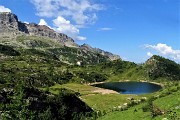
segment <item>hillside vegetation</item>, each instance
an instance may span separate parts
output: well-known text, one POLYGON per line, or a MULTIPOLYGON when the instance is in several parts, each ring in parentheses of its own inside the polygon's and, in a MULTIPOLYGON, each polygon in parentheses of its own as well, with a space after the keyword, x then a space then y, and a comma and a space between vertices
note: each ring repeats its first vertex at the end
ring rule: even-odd
MULTIPOLYGON (((148 115, 152 113, 152 109, 146 111, 145 113, 142 108, 146 105, 146 102, 136 107, 136 104, 126 99, 132 97, 136 100, 142 99, 142 97, 150 98, 155 96, 152 94, 140 96, 132 95, 106 94, 104 95, 94 91, 98 88, 86 85, 90 83, 109 81, 121 81, 128 80, 139 81, 143 80, 157 82, 161 82, 166 85, 165 92, 161 91, 156 94, 164 96, 152 101, 155 106, 158 106, 158 109, 166 111, 165 118, 171 108, 172 110, 180 104, 175 101, 171 103, 172 99, 171 98, 177 99, 179 89, 178 85, 174 88, 172 87, 174 83, 178 84, 180 79, 180 65, 172 61, 159 56, 153 56, 143 64, 138 64, 127 61, 123 61, 120 59, 112 61, 109 58, 98 53, 75 47, 68 47, 47 37, 27 36, 20 36, 13 40, 6 40, 1 37, 0 50, 0 107, 0 119, 46 119, 94 119, 103 116, 102 119, 115 119, 112 117, 120 118, 124 115, 132 114, 133 109, 142 109, 137 112, 138 116, 143 117, 142 115, 148 115), (125 103, 131 104, 128 108, 118 109, 118 106, 122 105, 125 103), (168 102, 170 103, 169 107, 165 108, 159 101, 168 102), (168 87, 169 83, 173 83, 173 84, 168 87), (77 64, 78 61, 82 64, 77 64), (123 110, 123 112, 119 111, 123 110)), ((175 112, 179 115, 179 108, 175 112)), ((155 117, 159 118, 159 114, 155 117)), ((151 105, 147 102, 148 106, 151 105)))
POLYGON ((153 79, 165 78, 171 80, 180 80, 180 65, 176 63, 175 62, 168 59, 163 58, 163 57, 158 56, 154 56, 150 58, 145 64, 145 66, 147 70, 146 70, 150 78, 153 79))

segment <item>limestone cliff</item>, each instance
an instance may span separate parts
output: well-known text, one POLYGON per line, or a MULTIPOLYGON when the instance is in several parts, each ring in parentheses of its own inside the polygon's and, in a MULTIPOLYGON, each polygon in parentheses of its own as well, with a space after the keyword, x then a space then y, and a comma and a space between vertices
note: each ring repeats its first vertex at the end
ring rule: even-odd
POLYGON ((40 25, 33 23, 28 24, 20 22, 18 19, 18 17, 14 14, 7 12, 2 12, 4 13, 0 13, 0 34, 6 36, 15 36, 23 34, 34 36, 42 36, 47 37, 58 40, 59 41, 65 44, 67 42, 75 45, 76 47, 76 44, 74 44, 74 40, 66 35, 61 33, 59 33, 48 27, 43 25, 40 25))

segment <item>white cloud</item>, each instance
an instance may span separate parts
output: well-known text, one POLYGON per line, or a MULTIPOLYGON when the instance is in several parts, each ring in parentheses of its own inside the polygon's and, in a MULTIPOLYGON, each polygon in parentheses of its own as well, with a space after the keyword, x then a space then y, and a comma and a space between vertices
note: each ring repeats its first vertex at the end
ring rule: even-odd
POLYGON ((37 11, 37 15, 42 16, 51 17, 56 15, 58 11, 58 7, 59 9, 58 4, 58 0, 31 0, 31 1, 35 6, 37 11))
POLYGON ((5 8, 5 7, 0 5, 0 12, 10 12, 12 11, 8 8, 5 8))
POLYGON ((103 27, 105 28, 100 28, 96 30, 98 31, 109 31, 113 29, 111 28, 103 27))
POLYGON ((44 25, 48 26, 47 22, 43 19, 40 19, 39 25, 44 25))
POLYGON ((44 19, 40 19, 40 21, 38 25, 44 25, 52 29, 54 29, 52 27, 48 25, 46 21, 44 19))
POLYGON ((151 57, 154 55, 150 52, 147 52, 147 54, 150 58, 151 57))
POLYGON ((39 16, 44 17, 54 18, 53 22, 55 29, 54 27, 55 30, 63 33, 66 34, 76 40, 85 40, 86 38, 81 36, 77 36, 79 35, 79 29, 77 28, 84 28, 89 24, 93 24, 98 19, 97 16, 97 12, 104 9, 104 6, 100 4, 92 3, 92 0, 31 0, 32 4, 34 4, 37 12, 36 14, 39 16), (73 24, 69 21, 67 20, 71 20, 73 23, 73 24))
POLYGON ((29 24, 29 22, 25 21, 24 22, 24 23, 29 24))
POLYGON ((31 0, 32 2, 35 6, 37 11, 37 15, 45 17, 56 17, 61 16, 66 18, 69 17, 77 24, 81 25, 85 24, 94 23, 97 19, 97 18, 96 12, 105 8, 101 5, 99 4, 94 4, 89 1, 91 0, 31 0))
POLYGON ((76 36, 77 41, 78 40, 82 40, 81 41, 88 39, 86 37, 80 36, 76 36))
POLYGON ((77 36, 79 35, 79 29, 78 29, 73 25, 70 23, 71 22, 67 20, 61 16, 58 16, 57 18, 53 20, 53 23, 55 28, 54 29, 59 32, 66 34, 70 37, 76 40, 86 40, 86 38, 81 36, 77 36))
POLYGON ((145 45, 146 48, 149 48, 154 50, 158 52, 158 54, 159 52, 161 56, 162 54, 162 56, 170 58, 178 62, 179 61, 180 63, 180 50, 176 50, 172 49, 172 47, 165 44, 159 43, 156 45, 145 45))

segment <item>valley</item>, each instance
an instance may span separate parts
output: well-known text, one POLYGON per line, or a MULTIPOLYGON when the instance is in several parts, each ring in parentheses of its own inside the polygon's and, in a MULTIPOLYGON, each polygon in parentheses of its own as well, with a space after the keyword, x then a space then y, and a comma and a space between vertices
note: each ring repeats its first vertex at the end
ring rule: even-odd
POLYGON ((14 14, 6 13, 1 13, 0 19, 10 16, 7 20, 12 19, 6 24, 1 25, 0 36, 0 115, 0 119, 6 120, 7 119, 32 119, 51 119, 55 120, 64 119, 74 119, 83 120, 87 119, 108 120, 116 120, 125 118, 128 120, 138 120, 163 119, 165 118, 175 120, 180 119, 180 64, 173 61, 157 55, 154 55, 144 63, 140 64, 123 60, 118 56, 108 52, 90 46, 86 44, 79 46, 69 37, 63 34, 59 34, 46 26, 42 26, 34 24, 28 24, 20 23, 14 14), (93 83, 105 82, 122 82, 124 81, 142 82, 143 81, 155 83, 162 85, 162 89, 156 92, 145 94, 120 94, 115 91, 92 86, 93 83), (45 31, 51 32, 48 34, 43 34, 45 31), (47 35, 55 35, 53 38, 47 35), (22 28, 27 28, 26 31, 22 28))

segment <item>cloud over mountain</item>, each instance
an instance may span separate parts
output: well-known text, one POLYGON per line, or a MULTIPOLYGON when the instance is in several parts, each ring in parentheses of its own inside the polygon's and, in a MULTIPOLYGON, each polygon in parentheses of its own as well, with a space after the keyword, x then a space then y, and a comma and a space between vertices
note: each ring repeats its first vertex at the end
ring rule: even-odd
POLYGON ((104 8, 102 5, 98 4, 94 4, 89 1, 91 0, 31 0, 31 1, 35 6, 37 11, 37 15, 45 17, 56 17, 60 16, 65 17, 70 17, 75 23, 80 25, 85 24, 93 23, 96 21, 97 17, 96 12, 100 10, 103 10, 104 8))
POLYGON ((10 12, 12 11, 8 8, 5 8, 5 7, 0 5, 0 12, 10 12))
POLYGON ((150 58, 151 57, 154 55, 150 52, 147 52, 147 54, 150 58))
MULTIPOLYGON (((36 15, 43 17, 47 17, 53 19, 53 28, 57 31, 66 34, 76 40, 86 40, 86 37, 80 36, 79 35, 80 28, 84 28, 86 25, 94 23, 97 19, 97 12, 104 9, 104 6, 100 4, 91 3, 93 2, 90 0, 31 0, 32 4, 34 4, 37 12, 36 15)), ((41 19, 39 24, 45 25, 47 24, 44 19, 41 19)))
POLYGON ((150 49, 154 50, 162 55, 162 56, 170 58, 178 62, 180 62, 180 50, 176 50, 172 49, 172 47, 165 44, 159 43, 156 45, 148 45, 150 44, 145 45, 145 47, 150 49))
POLYGON ((86 38, 81 36, 77 36, 79 35, 79 29, 78 29, 73 25, 70 23, 71 22, 67 20, 61 16, 58 16, 57 18, 53 20, 53 23, 55 28, 54 29, 59 32, 66 34, 72 38, 76 40, 86 40, 86 38))
POLYGON ((48 26, 47 22, 43 19, 40 19, 39 25, 44 25, 48 26))

